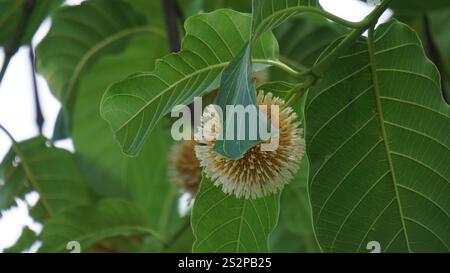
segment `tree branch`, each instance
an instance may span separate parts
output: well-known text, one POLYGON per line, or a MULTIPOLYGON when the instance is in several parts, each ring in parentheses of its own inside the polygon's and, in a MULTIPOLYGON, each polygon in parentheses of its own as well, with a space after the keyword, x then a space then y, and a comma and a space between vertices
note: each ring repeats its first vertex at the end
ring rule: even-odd
POLYGON ((33 87, 34 92, 35 112, 36 113, 35 118, 36 124, 40 135, 41 133, 42 135, 42 129, 44 122, 44 117, 42 111, 40 102, 38 89, 36 76, 35 67, 35 60, 34 56, 33 47, 31 44, 29 48, 29 53, 31 68, 33 87))
POLYGON ((176 16, 177 14, 179 21, 180 19, 182 23, 184 23, 186 19, 184 15, 183 11, 179 4, 177 0, 175 0, 176 10, 176 16))
POLYGON ((166 27, 168 35, 170 48, 172 52, 176 52, 180 51, 181 47, 181 43, 177 22, 177 15, 180 11, 179 9, 177 12, 177 7, 176 0, 161 0, 165 16, 166 27))
POLYGON ((4 52, 5 55, 1 70, 0 71, 0 84, 2 80, 9 64, 11 59, 16 52, 19 48, 24 35, 32 13, 36 4, 36 0, 29 0, 24 3, 22 15, 20 20, 16 27, 15 34, 9 42, 5 45, 4 52))

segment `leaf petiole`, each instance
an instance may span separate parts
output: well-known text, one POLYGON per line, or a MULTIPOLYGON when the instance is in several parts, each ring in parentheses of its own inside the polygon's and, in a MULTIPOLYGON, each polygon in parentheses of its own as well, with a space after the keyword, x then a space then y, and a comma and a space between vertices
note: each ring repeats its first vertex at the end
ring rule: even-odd
POLYGON ((252 59, 252 62, 255 63, 263 64, 267 64, 282 70, 288 74, 294 77, 298 77, 305 74, 307 71, 308 70, 302 71, 298 71, 291 67, 285 63, 279 60, 261 59, 252 59))
POLYGON ((286 101, 286 106, 289 106, 293 104, 305 94, 305 93, 309 88, 311 86, 315 83, 316 79, 314 76, 308 76, 305 81, 305 82, 299 84, 291 90, 289 95, 286 101))

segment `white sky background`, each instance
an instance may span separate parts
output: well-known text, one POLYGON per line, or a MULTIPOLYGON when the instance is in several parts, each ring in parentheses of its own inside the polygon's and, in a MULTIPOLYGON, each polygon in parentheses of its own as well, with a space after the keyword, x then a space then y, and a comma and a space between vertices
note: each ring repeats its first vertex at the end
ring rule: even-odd
MULTIPOLYGON (((0 122, 13 136, 18 141, 24 140, 36 136, 38 132, 35 122, 35 111, 29 54, 28 48, 22 47, 11 61, 3 80, 0 85, 0 122)), ((40 224, 36 223, 29 217, 27 206, 35 204, 39 198, 36 193, 27 195, 26 201, 19 201, 19 206, 3 212, 3 216, 0 219, 0 251, 14 244, 19 237, 23 227, 28 225, 33 230, 39 233, 42 228, 40 224)), ((356 0, 319 0, 324 9, 338 16, 350 21, 360 21, 374 8, 356 0)), ((60 108, 60 104, 51 93, 44 78, 38 76, 39 97, 45 121, 43 133, 47 138, 51 137, 55 120, 60 108)), ((0 131, 0 162, 10 148, 11 142, 4 133, 0 131)), ((37 45, 47 33, 51 24, 50 20, 46 20, 33 39, 33 45, 37 45)), ((57 145, 71 150, 72 146, 70 141, 65 141, 57 145)), ((380 20, 385 21, 391 16, 391 12, 387 11, 380 20)), ((83 0, 68 0, 67 4, 77 4, 83 0)), ((3 63, 4 54, 1 48, 0 55, 0 64, 3 63)), ((35 251, 38 246, 34 246, 30 251, 35 251)))

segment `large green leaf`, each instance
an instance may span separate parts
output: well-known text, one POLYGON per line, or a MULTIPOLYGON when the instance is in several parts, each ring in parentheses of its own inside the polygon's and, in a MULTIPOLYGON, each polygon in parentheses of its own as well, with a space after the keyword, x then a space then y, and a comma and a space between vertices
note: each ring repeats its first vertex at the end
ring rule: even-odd
MULTIPOLYGON (((124 40, 111 41, 109 37, 105 39, 111 42, 110 46, 124 46, 125 50, 110 52, 115 54, 105 55, 103 50, 97 54, 91 54, 89 61, 89 69, 74 79, 74 86, 76 101, 70 116, 73 141, 77 152, 77 161, 94 189, 102 195, 111 196, 129 196, 131 200, 144 208, 148 215, 149 219, 146 223, 147 227, 169 234, 176 227, 169 216, 169 212, 172 207, 176 197, 166 175, 166 160, 161 160, 161 154, 166 154, 169 149, 170 142, 168 124, 162 123, 158 130, 158 134, 151 137, 153 142, 145 146, 140 156, 130 159, 123 155, 111 135, 109 127, 100 116, 98 108, 102 94, 108 85, 137 71, 146 71, 151 70, 155 59, 167 52, 166 40, 164 36, 152 31, 144 31, 123 38, 124 40), (160 151, 155 154, 154 143, 160 151)), ((93 19, 86 22, 78 21, 72 22, 71 27, 86 31, 83 35, 89 35, 89 29, 84 24, 90 24, 93 29, 104 20, 110 22, 114 22, 115 15, 118 11, 107 9, 103 10, 105 17, 101 17, 99 22, 93 19)), ((55 69, 64 69, 65 62, 55 63, 55 69)), ((58 47, 57 41, 49 40, 48 47, 58 47)), ((66 13, 78 11, 69 8, 66 13)), ((99 5, 95 1, 92 5, 99 5)), ((133 11, 119 11, 128 13, 133 11)))
MULTIPOLYGON (((72 123, 72 136, 83 172, 92 182, 95 189, 100 193, 107 195, 117 195, 125 192, 136 183, 148 186, 146 190, 138 194, 148 193, 151 189, 149 181, 153 181, 163 184, 163 179, 158 175, 144 175, 143 171, 154 171, 160 164, 155 165, 154 169, 148 168, 137 170, 140 175, 129 174, 137 179, 131 180, 127 178, 127 163, 130 159, 121 153, 120 148, 114 140, 109 125, 100 117, 99 106, 104 90, 118 79, 128 76, 136 71, 143 71, 150 70, 153 66, 153 62, 159 54, 163 54, 167 51, 166 42, 151 35, 143 35, 134 39, 123 53, 104 57, 95 64, 86 75, 79 79, 79 87, 77 100, 71 117, 72 123)), ((152 162, 154 158, 158 158, 156 154, 151 152, 152 144, 146 144, 143 152, 135 161, 152 162)), ((153 140, 157 142, 160 136, 156 136, 153 140)), ((161 149, 168 146, 164 144, 161 149)), ((166 135, 161 137, 168 139, 166 135)), ((163 191, 160 196, 164 196, 163 191)))
MULTIPOLYGON (((175 106, 181 104, 188 104, 192 102, 194 97, 203 95, 207 91, 217 88, 219 77, 223 70, 239 52, 249 38, 251 17, 234 11, 225 9, 206 14, 202 14, 190 17, 185 24, 186 34, 182 44, 182 52, 168 55, 157 62, 155 70, 150 73, 143 73, 135 75, 110 87, 106 92, 101 102, 101 114, 110 124, 117 139, 125 153, 133 155, 137 154, 159 120, 175 106)), ((276 41, 271 33, 267 33, 254 47, 253 58, 272 59, 276 58, 276 41)))
MULTIPOLYGON (((23 14, 25 6, 30 1, 26 0, 0 0, 0 46, 4 46, 12 42, 14 36, 19 34, 18 29, 19 24, 23 21, 23 14)), ((33 9, 25 26, 23 36, 21 41, 18 41, 20 45, 30 43, 36 31, 42 22, 49 14, 53 10, 61 4, 62 0, 40 0, 35 2, 33 9)))
MULTIPOLYGON (((78 77, 74 77, 74 92, 78 92, 77 85, 80 81, 84 70, 86 72, 91 72, 88 68, 104 56, 107 52, 114 53, 112 49, 116 45, 121 46, 127 43, 135 37, 140 37, 144 36, 153 38, 142 42, 152 47, 152 56, 146 63, 152 63, 154 58, 166 53, 168 48, 162 41, 166 39, 164 31, 165 27, 164 16, 160 1, 136 0, 121 0, 130 5, 129 6, 119 3, 128 9, 127 13, 133 14, 140 18, 145 15, 150 25, 147 29, 133 31, 132 27, 124 25, 123 27, 128 27, 128 30, 121 30, 120 33, 114 33, 104 40, 91 48, 89 53, 85 53, 87 57, 89 54, 89 63, 84 64, 80 63, 80 66, 86 66, 86 69, 82 68, 78 77), (131 6, 136 12, 130 10, 131 6)), ((66 109, 61 109, 58 115, 55 125, 52 140, 55 141, 70 137, 70 132, 71 128, 69 122, 69 116, 66 109)), ((78 29, 84 29, 83 37, 89 35, 89 29, 85 26, 83 21, 78 21, 70 23, 66 22, 68 20, 61 20, 56 23, 63 24, 71 24, 78 25, 78 29)), ((133 73, 137 70, 149 70, 151 68, 147 65, 142 69, 137 65, 135 70, 129 70, 126 75, 118 78, 127 76, 133 73)), ((106 11, 105 15, 111 19, 116 20, 117 14, 106 11)), ((91 24, 90 28, 96 28, 97 21, 91 20, 85 23, 91 24)), ((65 69, 66 67, 63 62, 53 64, 65 69)), ((110 80, 108 85, 118 80, 116 77, 114 80, 110 80)), ((71 10, 71 13, 75 13, 77 10, 71 10)), ((80 96, 74 95, 74 99, 80 96)))
POLYGON ((205 178, 201 183, 201 187, 195 201, 192 216, 192 227, 196 240, 193 246, 193 252, 268 252, 268 237, 277 224, 279 209, 279 194, 253 200, 249 199, 238 199, 231 195, 225 194, 220 188, 215 186, 209 179, 205 178))
POLYGON ((148 228, 148 214, 141 208, 128 201, 120 199, 106 199, 101 201, 97 205, 75 207, 65 210, 46 222, 42 234, 42 247, 38 250, 41 252, 70 252, 66 248, 68 243, 74 241, 80 244, 82 252, 88 251, 93 244, 104 239, 119 236, 143 235, 160 236, 153 230, 148 228))
POLYGON ((134 11, 131 6, 119 0, 113 2, 106 0, 85 1, 82 5, 61 8, 52 18, 53 22, 51 30, 37 48, 37 67, 39 72, 45 76, 54 94, 62 100, 69 109, 73 106, 76 95, 78 81, 81 75, 87 71, 97 57, 123 49, 130 37, 145 33, 149 33, 163 37, 165 33, 160 29, 148 25, 144 16, 134 11))
POLYGON ((137 70, 143 71, 150 70, 156 57, 167 50, 166 41, 145 35, 132 40, 125 51, 117 55, 104 57, 95 64, 88 73, 80 79, 77 102, 74 109, 73 116, 72 136, 83 172, 92 182, 95 189, 105 195, 126 195, 145 209, 150 217, 150 227, 164 233, 169 231, 166 226, 169 218, 168 212, 175 199, 174 190, 167 177, 167 169, 168 159, 164 157, 169 152, 172 141, 169 123, 165 119, 155 128, 155 132, 144 146, 139 156, 130 158, 121 153, 120 148, 114 140, 109 126, 100 116, 98 107, 103 93, 106 87, 118 79, 125 77, 137 70))
POLYGON ((40 198, 38 204, 36 205, 37 209, 41 208, 45 210, 47 216, 50 216, 66 208, 83 204, 90 204, 92 196, 75 163, 73 155, 67 151, 53 147, 49 147, 45 139, 41 137, 37 137, 17 144, 6 156, 0 166, 1 172, 4 176, 4 184, 0 186, 0 210, 6 209, 15 204, 15 198, 24 198, 25 194, 34 191, 38 191, 40 198))
POLYGON ((327 252, 365 252, 368 241, 379 241, 382 252, 448 252, 450 247, 450 169, 447 164, 450 160, 450 110, 441 97, 438 70, 425 56, 417 35, 405 25, 395 21, 379 27, 369 39, 361 38, 329 71, 318 86, 309 91, 305 110, 307 151, 311 163, 309 185, 315 231, 322 249, 327 252))

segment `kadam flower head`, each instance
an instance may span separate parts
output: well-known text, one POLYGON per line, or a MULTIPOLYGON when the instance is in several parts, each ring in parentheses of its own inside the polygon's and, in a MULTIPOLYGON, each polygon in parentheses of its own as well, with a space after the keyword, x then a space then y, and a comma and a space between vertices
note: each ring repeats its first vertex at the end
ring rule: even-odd
MULTIPOLYGON (((242 158, 235 160, 229 159, 215 152, 213 149, 220 131, 220 124, 219 115, 215 112, 214 107, 207 107, 202 117, 202 127, 207 127, 206 124, 214 124, 205 128, 199 128, 203 133, 204 137, 198 141, 195 147, 196 155, 200 162, 205 174, 213 181, 216 186, 221 186, 224 192, 228 194, 233 194, 239 198, 244 197, 253 199, 266 196, 280 190, 293 179, 293 175, 298 171, 300 161, 304 154, 305 146, 302 136, 302 130, 297 115, 291 107, 285 107, 285 101, 279 98, 275 97, 270 93, 264 94, 261 90, 257 97, 257 104, 260 106, 268 106, 260 108, 261 111, 270 111, 272 105, 278 106, 280 110, 277 114, 279 125, 279 130, 277 135, 273 136, 278 138, 278 147, 272 151, 265 151, 261 149, 262 143, 258 144, 245 152, 242 158)), ((274 119, 273 114, 266 113, 270 122, 274 119)))
POLYGON ((194 146, 195 148, 195 141, 183 141, 174 144, 171 151, 169 159, 170 159, 169 170, 169 177, 171 181, 181 188, 182 191, 190 193, 193 198, 198 190, 201 179, 201 170, 199 162, 195 155, 194 146))

